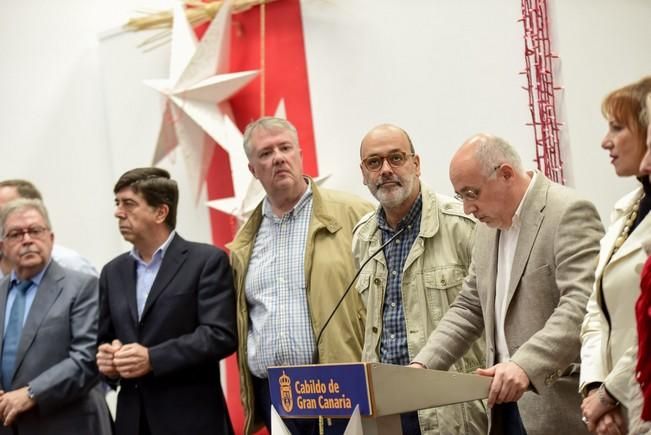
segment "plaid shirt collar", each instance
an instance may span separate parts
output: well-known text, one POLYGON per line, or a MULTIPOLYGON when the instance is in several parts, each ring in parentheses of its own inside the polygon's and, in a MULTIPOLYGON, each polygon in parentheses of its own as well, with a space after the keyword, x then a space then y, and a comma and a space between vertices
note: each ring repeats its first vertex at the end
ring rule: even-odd
MULTIPOLYGON (((306 179, 307 185, 306 190, 302 196, 292 209, 283 216, 280 219, 287 217, 291 217, 300 213, 305 207, 309 202, 312 196, 312 191, 310 183, 306 179)), ((262 207, 262 213, 264 217, 273 220, 278 218, 273 213, 271 204, 268 197, 265 196, 262 207)))
POLYGON ((392 233, 397 231, 404 227, 411 228, 421 218, 422 206, 423 205, 422 198, 422 194, 421 192, 407 214, 398 224, 395 230, 390 227, 386 220, 386 216, 382 206, 377 214, 378 226, 381 230, 392 233))

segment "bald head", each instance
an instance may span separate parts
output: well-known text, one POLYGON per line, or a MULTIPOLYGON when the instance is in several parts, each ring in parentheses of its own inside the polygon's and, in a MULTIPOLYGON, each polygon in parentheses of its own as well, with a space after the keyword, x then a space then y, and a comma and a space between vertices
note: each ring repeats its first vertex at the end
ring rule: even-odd
POLYGON ((463 199, 464 211, 468 214, 473 214, 477 219, 491 227, 505 229, 511 227, 512 217, 526 190, 530 181, 529 175, 523 170, 520 158, 511 145, 503 139, 496 136, 482 133, 474 136, 464 142, 454 155, 450 164, 450 179, 457 194, 463 199))
POLYGON ((364 159, 364 153, 365 143, 367 146, 369 142, 374 142, 380 138, 391 137, 401 142, 403 141, 408 145, 409 153, 415 154, 415 150, 411 139, 405 130, 395 125, 386 123, 385 124, 381 124, 374 127, 366 134, 362 140, 360 147, 360 157, 364 159))
POLYGON ((473 161, 477 162, 477 167, 485 177, 493 172, 496 166, 503 164, 507 164, 512 167, 514 171, 523 174, 524 172, 520 157, 512 146, 505 139, 489 134, 481 133, 473 136, 464 142, 454 155, 451 161, 450 169, 451 176, 453 169, 461 164, 467 164, 473 161))

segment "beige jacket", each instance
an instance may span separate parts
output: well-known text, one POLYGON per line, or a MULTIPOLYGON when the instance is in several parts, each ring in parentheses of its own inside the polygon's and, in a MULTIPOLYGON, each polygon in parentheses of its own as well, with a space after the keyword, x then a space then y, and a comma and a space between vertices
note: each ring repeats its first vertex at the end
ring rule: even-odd
POLYGON ((644 247, 651 239, 651 215, 647 215, 629 236, 624 243, 611 258, 615 241, 619 236, 632 206, 642 193, 640 188, 627 195, 617 202, 612 218, 613 222, 602 240, 599 261, 595 274, 595 283, 582 328, 582 365, 581 388, 592 381, 604 382, 608 391, 626 407, 630 407, 630 378, 635 372, 637 345, 637 335, 634 306, 640 292, 640 273, 648 255, 644 247), (610 318, 610 323, 605 316, 606 312, 610 318))
MULTIPOLYGON (((314 182, 310 180, 313 197, 313 206, 305 254, 305 274, 307 283, 308 303, 315 337, 356 272, 351 255, 352 231, 356 222, 373 208, 371 204, 351 195, 318 187, 314 182)), ((262 208, 260 204, 229 246, 236 290, 238 343, 238 361, 240 373, 241 397, 245 412, 245 434, 253 433, 263 423, 255 418, 255 407, 251 377, 247 362, 247 340, 249 325, 249 318, 244 286, 249 261, 256 235, 262 219, 262 208)), ((363 339, 365 308, 358 294, 352 290, 342 304, 323 335, 318 350, 320 362, 325 363, 354 362, 360 361, 363 339)))
MULTIPOLYGON (((531 391, 525 393, 517 403, 528 435, 571 434, 587 433, 580 416, 581 397, 577 394, 580 344, 580 329, 593 283, 595 265, 603 230, 598 214, 593 204, 581 198, 572 190, 551 182, 539 173, 522 206, 521 220, 522 224, 512 268, 504 329, 511 359, 525 371, 531 381, 531 391)), ((499 230, 478 224, 471 266, 460 293, 415 360, 435 369, 446 369, 465 353, 469 345, 484 331, 486 340, 486 364, 491 367, 495 362, 495 292, 499 230)), ((500 428, 493 427, 493 433, 500 433, 500 428)))
MULTIPOLYGON (((420 233, 411 248, 402 273, 402 297, 408 341, 409 358, 413 358, 425 344, 427 339, 458 294, 470 263, 475 226, 474 221, 463 213, 462 206, 458 201, 433 193, 421 184, 423 204, 420 228, 420 233)), ((380 253, 366 265, 357 283, 357 289, 366 303, 367 319, 362 360, 372 362, 379 362, 379 347, 383 323, 383 305, 388 273, 384 254, 380 253)), ((485 434, 487 430, 486 408, 481 400, 461 404, 423 410, 418 413, 422 435, 447 434, 485 434)), ((382 245, 381 233, 378 229, 376 211, 364 217, 355 230, 353 241, 353 256, 358 267, 382 245)), ((483 364, 484 357, 482 340, 474 342, 466 354, 452 367, 453 371, 472 372, 483 364)))

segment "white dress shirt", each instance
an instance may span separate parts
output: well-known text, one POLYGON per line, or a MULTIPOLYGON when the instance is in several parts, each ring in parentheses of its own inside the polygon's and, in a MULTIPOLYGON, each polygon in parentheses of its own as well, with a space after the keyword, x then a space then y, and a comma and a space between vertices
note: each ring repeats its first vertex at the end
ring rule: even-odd
POLYGON ((497 354, 496 356, 497 362, 504 362, 509 360, 510 356, 504 330, 505 319, 507 311, 508 291, 509 288, 513 262, 521 227, 520 215, 522 210, 522 205, 534 184, 537 174, 533 173, 530 183, 513 216, 511 225, 508 229, 499 231, 498 263, 497 268, 496 284, 495 307, 495 338, 497 354))

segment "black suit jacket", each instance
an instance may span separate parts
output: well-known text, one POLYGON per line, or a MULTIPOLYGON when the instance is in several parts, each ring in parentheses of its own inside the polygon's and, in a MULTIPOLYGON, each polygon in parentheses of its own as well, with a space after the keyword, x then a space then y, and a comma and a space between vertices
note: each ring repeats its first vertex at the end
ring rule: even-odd
POLYGON ((152 372, 140 378, 120 380, 121 389, 118 397, 116 431, 118 435, 138 435, 140 415, 144 412, 153 435, 172 434, 232 434, 232 429, 220 383, 219 360, 233 353, 236 346, 234 288, 228 258, 224 252, 210 245, 189 242, 176 235, 168 247, 148 297, 140 320, 138 320, 136 301, 136 261, 127 253, 119 256, 103 267, 100 278, 100 303, 99 344, 110 342, 116 338, 125 344, 136 342, 148 348, 152 372))

